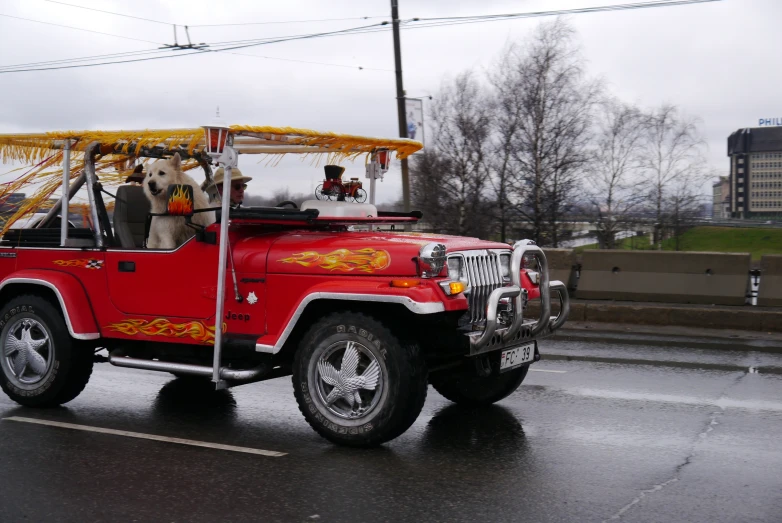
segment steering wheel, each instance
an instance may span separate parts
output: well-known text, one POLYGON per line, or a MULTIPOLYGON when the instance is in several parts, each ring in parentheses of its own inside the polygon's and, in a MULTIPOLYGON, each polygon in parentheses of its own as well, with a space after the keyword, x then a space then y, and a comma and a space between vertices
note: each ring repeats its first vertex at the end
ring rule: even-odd
POLYGON ((289 200, 287 200, 277 204, 276 207, 280 207, 291 206, 295 209, 299 209, 298 205, 294 202, 289 200))

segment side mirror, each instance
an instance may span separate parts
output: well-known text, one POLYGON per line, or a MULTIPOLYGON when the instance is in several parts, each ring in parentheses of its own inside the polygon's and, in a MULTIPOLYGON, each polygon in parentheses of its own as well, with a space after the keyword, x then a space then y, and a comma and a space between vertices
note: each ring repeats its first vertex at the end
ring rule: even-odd
POLYGON ((194 213, 194 198, 193 187, 189 185, 169 185, 167 192, 167 214, 171 216, 180 216, 191 217, 194 213))

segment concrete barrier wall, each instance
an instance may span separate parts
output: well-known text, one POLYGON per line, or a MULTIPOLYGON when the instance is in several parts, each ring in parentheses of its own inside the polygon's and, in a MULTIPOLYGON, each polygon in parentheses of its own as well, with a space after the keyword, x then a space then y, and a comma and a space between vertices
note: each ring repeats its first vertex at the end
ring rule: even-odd
POLYGON ((744 305, 748 287, 751 258, 749 254, 706 253, 651 251, 585 250, 583 256, 580 277, 575 297, 586 299, 603 299, 654 302, 744 305))
POLYGON ((782 307, 782 255, 764 255, 761 260, 761 277, 758 298, 758 305, 763 306, 782 307))
POLYGON ((551 280, 558 280, 563 282, 569 290, 575 289, 576 285, 576 274, 575 267, 577 263, 575 250, 569 249, 561 249, 545 248, 543 250, 547 260, 549 268, 549 276, 551 280))

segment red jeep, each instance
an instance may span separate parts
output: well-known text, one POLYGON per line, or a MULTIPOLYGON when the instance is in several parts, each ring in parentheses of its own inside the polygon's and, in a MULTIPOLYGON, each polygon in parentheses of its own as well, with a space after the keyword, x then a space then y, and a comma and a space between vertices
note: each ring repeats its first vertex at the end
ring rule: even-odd
POLYGON ((471 238, 388 231, 413 226, 422 213, 383 213, 368 204, 312 201, 300 208, 229 208, 226 194, 220 219, 174 250, 144 249, 149 205, 139 184, 120 184, 116 191, 113 224, 102 200, 110 184, 123 181, 114 169, 127 158, 164 158, 176 152, 202 166, 210 180, 211 162, 235 164, 235 153, 324 153, 336 158, 370 154, 367 170, 373 177, 379 170, 373 156, 382 147, 405 157, 421 147, 411 140, 381 140, 299 130, 232 126, 228 131, 228 145, 204 139, 202 130, 60 133, 0 136, 0 154, 12 159, 22 151, 28 162, 40 166, 39 159, 63 159, 62 180, 70 182, 69 195, 87 192, 93 227, 77 228, 58 218, 69 205, 67 194, 34 229, 7 229, 0 243, 0 385, 8 397, 25 406, 51 406, 71 401, 85 388, 95 362, 211 378, 219 389, 290 375, 301 412, 316 432, 336 443, 360 446, 379 444, 402 434, 420 414, 430 382, 443 397, 460 404, 487 405, 508 396, 522 383, 531 364, 539 359, 537 340, 559 328, 567 318, 568 296, 563 283, 549 281, 545 256, 531 241, 520 241, 514 246, 471 238), (541 300, 539 318, 523 318, 528 300, 541 300), (560 298, 560 314, 551 318, 550 291, 560 298), (524 266, 526 257, 537 258, 538 272, 532 275, 524 266))

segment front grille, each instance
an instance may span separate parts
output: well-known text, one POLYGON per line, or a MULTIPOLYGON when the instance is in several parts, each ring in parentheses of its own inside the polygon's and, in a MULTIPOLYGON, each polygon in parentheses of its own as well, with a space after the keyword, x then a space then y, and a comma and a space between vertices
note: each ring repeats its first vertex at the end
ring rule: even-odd
POLYGON ((470 287, 466 295, 468 299, 470 320, 471 324, 479 324, 485 322, 488 298, 493 291, 499 287, 504 286, 501 270, 499 252, 484 250, 462 252, 458 254, 463 256, 470 287))

